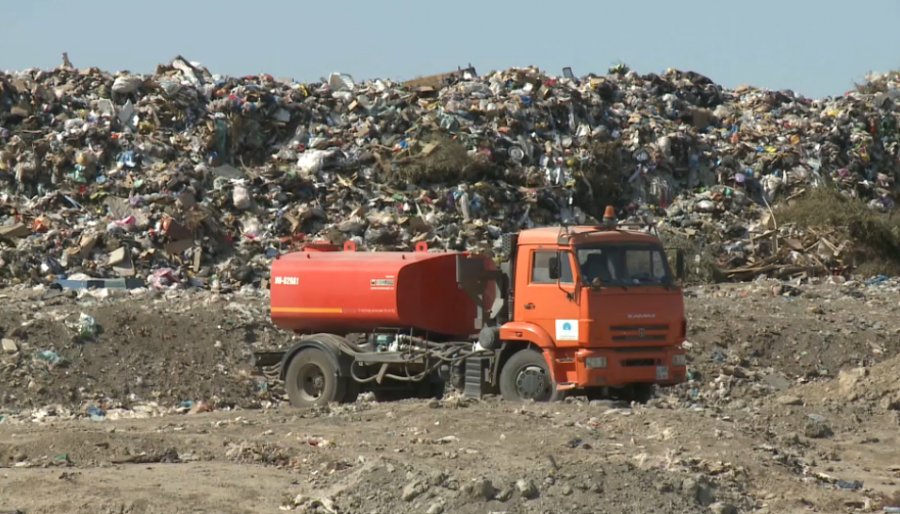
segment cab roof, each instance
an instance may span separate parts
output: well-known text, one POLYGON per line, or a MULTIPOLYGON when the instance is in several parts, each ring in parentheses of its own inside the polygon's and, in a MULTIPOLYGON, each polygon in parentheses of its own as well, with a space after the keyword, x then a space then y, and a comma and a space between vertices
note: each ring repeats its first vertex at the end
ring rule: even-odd
POLYGON ((560 244, 560 236, 568 232, 569 241, 562 244, 574 244, 596 242, 634 242, 660 244, 659 239, 654 234, 623 229, 611 229, 599 226, 569 226, 567 231, 558 226, 554 227, 544 227, 524 230, 519 233, 518 244, 526 244, 549 245, 555 246, 560 244))

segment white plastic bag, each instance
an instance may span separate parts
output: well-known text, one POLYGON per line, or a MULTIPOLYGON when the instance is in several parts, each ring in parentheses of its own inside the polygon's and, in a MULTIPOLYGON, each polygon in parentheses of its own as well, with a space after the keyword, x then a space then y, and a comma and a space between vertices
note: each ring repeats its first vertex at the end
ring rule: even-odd
POLYGON ((239 184, 235 186, 233 192, 233 201, 235 208, 243 210, 250 207, 250 196, 249 191, 245 185, 239 184))

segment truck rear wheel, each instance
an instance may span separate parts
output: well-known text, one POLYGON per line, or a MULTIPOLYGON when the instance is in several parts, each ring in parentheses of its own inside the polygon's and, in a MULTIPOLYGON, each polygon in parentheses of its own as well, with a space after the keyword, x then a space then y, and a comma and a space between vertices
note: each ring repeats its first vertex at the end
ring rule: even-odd
POLYGON ((545 358, 541 352, 531 349, 526 349, 513 354, 506 363, 501 371, 499 383, 501 395, 505 401, 519 402, 533 399, 537 402, 549 402, 561 400, 564 395, 557 390, 557 384, 552 380, 550 371, 545 358))
POLYGON ((314 348, 307 348, 300 351, 290 362, 285 378, 285 388, 292 406, 302 408, 323 406, 331 402, 342 402, 346 392, 346 379, 337 376, 335 367, 327 355, 321 350, 314 348))

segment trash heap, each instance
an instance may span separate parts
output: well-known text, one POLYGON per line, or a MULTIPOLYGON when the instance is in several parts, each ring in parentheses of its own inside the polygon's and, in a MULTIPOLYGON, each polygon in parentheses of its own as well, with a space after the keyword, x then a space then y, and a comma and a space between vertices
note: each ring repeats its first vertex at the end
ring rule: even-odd
POLYGON ((562 222, 593 223, 607 205, 616 205, 620 218, 653 213, 661 226, 700 245, 710 245, 732 279, 750 279, 810 251, 795 227, 778 227, 770 208, 817 185, 830 184, 883 210, 893 208, 898 174, 897 75, 880 75, 843 97, 812 101, 789 91, 772 92, 745 86, 730 91, 693 71, 640 75, 620 65, 605 75, 551 77, 532 67, 476 75, 474 68, 400 84, 381 79, 359 84, 349 75, 334 74, 318 83, 300 83, 264 75, 237 78, 217 75, 179 56, 150 76, 74 68, 68 60, 58 69, 0 73, 0 282, 7 285, 67 280, 75 288, 89 278, 124 287, 146 278, 156 288, 202 287, 217 290, 265 286, 269 261, 278 253, 310 240, 354 241, 359 249, 409 249, 422 240, 433 248, 491 251, 502 232, 562 222), (759 231, 774 230, 798 244, 755 245, 748 258, 747 249, 759 231), (728 257, 742 250, 741 260, 728 257))

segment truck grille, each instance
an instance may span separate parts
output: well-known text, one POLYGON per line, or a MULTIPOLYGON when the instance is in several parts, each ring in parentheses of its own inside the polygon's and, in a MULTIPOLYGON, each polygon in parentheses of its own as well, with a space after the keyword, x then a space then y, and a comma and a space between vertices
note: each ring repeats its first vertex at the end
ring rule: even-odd
POLYGON ((610 327, 613 342, 649 342, 664 341, 666 338, 666 333, 669 329, 669 325, 662 324, 658 325, 636 325, 614 326, 610 327))

